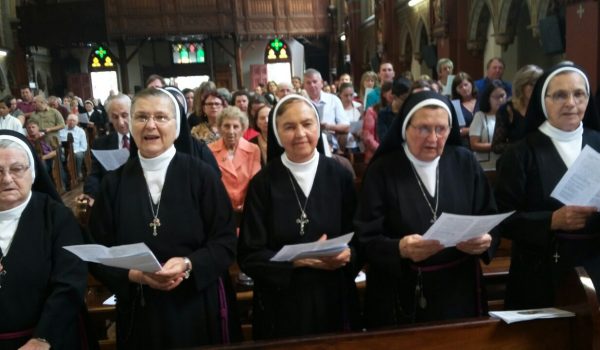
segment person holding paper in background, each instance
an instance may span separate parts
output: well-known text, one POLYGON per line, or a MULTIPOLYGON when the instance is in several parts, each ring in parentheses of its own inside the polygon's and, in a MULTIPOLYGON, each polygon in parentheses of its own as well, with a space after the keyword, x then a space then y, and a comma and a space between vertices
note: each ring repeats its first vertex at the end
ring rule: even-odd
POLYGON ((273 154, 281 155, 269 160, 268 164, 251 180, 246 198, 238 246, 238 261, 242 271, 254 279, 253 310, 253 339, 279 338, 357 329, 358 303, 354 279, 361 267, 353 244, 338 255, 330 257, 301 259, 290 262, 273 262, 269 260, 285 245, 311 242, 337 237, 353 231, 352 218, 355 207, 355 196, 352 175, 334 160, 318 153, 323 151, 317 111, 309 100, 299 95, 288 95, 281 100, 275 108, 270 122, 268 142, 273 154))
POLYGON ((84 307, 84 297, 86 289, 87 271, 86 264, 62 247, 66 245, 81 244, 83 240, 79 227, 71 211, 63 205, 46 171, 25 137, 20 133, 9 130, 0 130, 0 314, 0 349, 85 349, 81 341, 86 337, 79 332, 79 313, 84 307))
POLYGON ((500 210, 517 210, 516 214, 502 224, 502 236, 512 240, 511 267, 507 285, 505 305, 507 309, 535 308, 552 306, 560 277, 566 269, 582 265, 596 283, 596 289, 600 290, 600 218, 595 207, 566 206, 549 195, 587 144, 600 152, 600 122, 591 96, 588 78, 581 68, 568 62, 552 67, 539 78, 534 88, 525 119, 527 136, 513 147, 507 149, 503 155, 498 169, 495 193, 500 210))
POLYGON ((130 159, 118 169, 107 174, 104 178, 90 218, 90 230, 97 243, 110 246, 144 242, 163 265, 160 271, 152 273, 91 264, 90 268, 96 277, 117 296, 117 345, 119 349, 163 349, 196 347, 201 345, 226 343, 240 338, 235 320, 236 312, 231 309, 226 288, 229 281, 228 269, 235 257, 236 238, 231 203, 217 173, 193 153, 194 145, 185 122, 185 112, 176 99, 177 89, 167 87, 163 89, 151 88, 143 90, 134 97, 129 120, 130 133, 135 141, 132 145, 130 159))
POLYGON ((409 323, 479 316, 487 312, 487 303, 483 289, 479 261, 490 262, 497 238, 489 232, 446 249, 436 240, 426 240, 421 237, 443 212, 466 215, 479 215, 496 213, 496 208, 491 189, 481 167, 471 152, 460 145, 459 126, 451 111, 449 99, 430 91, 424 91, 409 95, 399 117, 392 125, 388 137, 382 142, 366 172, 355 221, 360 244, 368 265, 365 316, 368 329, 409 323))

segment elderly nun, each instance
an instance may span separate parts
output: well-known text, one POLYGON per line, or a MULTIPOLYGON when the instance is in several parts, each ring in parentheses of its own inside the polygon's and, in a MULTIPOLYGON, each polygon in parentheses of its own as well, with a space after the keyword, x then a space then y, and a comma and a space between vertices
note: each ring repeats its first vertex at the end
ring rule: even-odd
POLYGON ((491 189, 479 164, 470 151, 460 145, 458 127, 448 99, 434 92, 424 91, 410 95, 405 102, 399 118, 395 120, 390 131, 375 155, 365 175, 355 223, 361 247, 368 265, 365 310, 367 326, 372 328, 418 322, 452 319, 484 315, 487 303, 481 282, 480 260, 489 262, 495 241, 492 234, 486 233, 452 247, 443 247, 439 241, 423 239, 423 235, 443 212, 466 215, 479 215, 495 213, 496 209, 491 189))

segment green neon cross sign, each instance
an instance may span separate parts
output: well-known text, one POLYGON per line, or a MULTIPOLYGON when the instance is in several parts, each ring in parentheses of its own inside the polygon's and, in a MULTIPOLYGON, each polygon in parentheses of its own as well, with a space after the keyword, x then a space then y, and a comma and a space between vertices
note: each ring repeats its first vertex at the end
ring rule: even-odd
POLYGON ((283 47, 283 43, 278 39, 276 38, 271 42, 270 46, 277 51, 278 51, 283 47))
POLYGON ((105 50, 100 46, 95 52, 100 58, 102 58, 106 55, 107 51, 105 50))

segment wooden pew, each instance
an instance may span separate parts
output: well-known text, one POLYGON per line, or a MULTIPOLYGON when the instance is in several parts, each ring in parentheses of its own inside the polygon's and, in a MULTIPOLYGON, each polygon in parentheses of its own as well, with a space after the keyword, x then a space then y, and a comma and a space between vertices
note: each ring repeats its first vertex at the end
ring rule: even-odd
POLYGON ((478 349, 600 349, 600 315, 599 306, 595 291, 589 282, 589 278, 582 268, 576 268, 567 278, 555 305, 576 313, 576 317, 522 322, 509 325, 500 320, 486 317, 405 326, 392 329, 363 332, 317 336, 275 341, 247 342, 219 348, 226 349, 313 349, 317 350, 342 349, 418 349, 426 350, 447 349, 473 350, 478 349))

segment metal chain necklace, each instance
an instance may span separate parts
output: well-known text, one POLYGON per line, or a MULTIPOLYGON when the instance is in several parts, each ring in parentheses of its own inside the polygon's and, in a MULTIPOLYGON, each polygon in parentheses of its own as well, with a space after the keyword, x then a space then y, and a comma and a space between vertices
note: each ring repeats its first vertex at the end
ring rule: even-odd
POLYGON ((150 191, 148 187, 148 193, 150 205, 151 210, 153 218, 149 225, 149 226, 153 228, 153 236, 157 236, 158 235, 157 228, 161 226, 161 223, 159 218, 158 217, 160 206, 161 201, 160 199, 158 200, 156 212, 154 210, 154 206, 150 191))
POLYGON ((433 224, 437 219, 437 215, 439 204, 439 164, 436 168, 436 180, 435 209, 431 204, 428 197, 425 192, 424 187, 420 178, 413 164, 411 162, 411 168, 416 178, 423 197, 425 200, 432 214, 432 218, 429 222, 433 224))
POLYGON ((307 196, 303 207, 302 206, 295 186, 292 177, 291 173, 289 169, 287 169, 291 185, 301 213, 300 218, 296 219, 296 223, 300 225, 300 230, 299 232, 302 237, 306 231, 304 231, 305 225, 309 223, 309 220, 305 210, 308 202, 309 196, 307 196))

